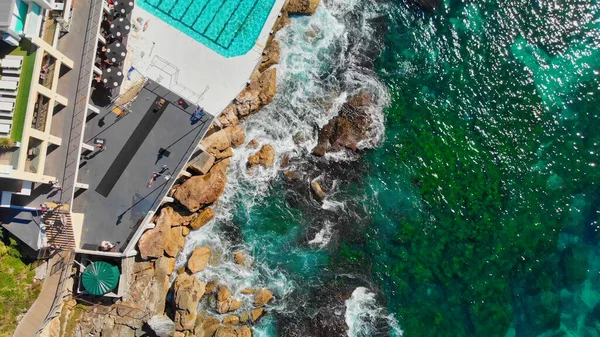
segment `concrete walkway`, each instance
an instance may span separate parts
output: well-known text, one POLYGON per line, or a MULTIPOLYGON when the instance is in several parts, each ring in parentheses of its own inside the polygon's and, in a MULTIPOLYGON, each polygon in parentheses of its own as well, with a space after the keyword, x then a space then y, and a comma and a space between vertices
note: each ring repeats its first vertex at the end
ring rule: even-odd
POLYGON ((73 258, 74 254, 70 251, 64 251, 53 256, 48 263, 48 268, 41 292, 34 303, 21 320, 12 337, 29 337, 36 336, 40 328, 44 327, 47 319, 52 318, 57 312, 62 300, 64 293, 64 279, 69 276, 69 271, 73 262, 73 258))

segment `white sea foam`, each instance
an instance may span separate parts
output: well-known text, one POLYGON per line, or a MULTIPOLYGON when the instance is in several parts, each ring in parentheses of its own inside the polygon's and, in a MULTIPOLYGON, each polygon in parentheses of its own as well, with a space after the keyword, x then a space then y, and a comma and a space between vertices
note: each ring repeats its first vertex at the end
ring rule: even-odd
POLYGON ((345 301, 346 306, 345 321, 349 328, 347 332, 349 337, 370 337, 376 335, 384 335, 376 325, 378 321, 385 321, 390 330, 385 332, 386 336, 400 337, 403 333, 394 317, 390 315, 386 315, 384 309, 378 305, 374 293, 363 287, 357 287, 353 292, 350 299, 345 301))
POLYGON ((330 221, 325 221, 324 226, 320 231, 316 233, 314 238, 308 241, 308 244, 321 248, 322 248, 326 247, 329 243, 333 235, 333 225, 330 221))

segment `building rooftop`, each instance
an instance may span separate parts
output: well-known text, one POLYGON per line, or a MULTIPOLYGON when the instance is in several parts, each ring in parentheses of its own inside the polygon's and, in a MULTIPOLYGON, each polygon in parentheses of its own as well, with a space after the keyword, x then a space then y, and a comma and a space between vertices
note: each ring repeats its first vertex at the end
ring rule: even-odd
POLYGON ((83 227, 79 246, 85 249, 95 249, 104 240, 123 246, 136 227, 144 218, 149 211, 157 208, 173 181, 164 179, 167 174, 177 175, 182 169, 213 121, 213 115, 205 114, 198 122, 192 123, 189 118, 197 106, 187 103, 183 106, 179 105, 180 96, 149 80, 130 107, 130 112, 123 117, 118 118, 116 114, 104 107, 97 116, 87 122, 84 143, 94 146, 96 140, 106 141, 105 151, 96 150, 82 157, 80 167, 78 181, 89 184, 89 188, 80 193, 76 193, 71 212, 84 214, 83 227), (149 186, 149 182, 154 172, 160 172, 163 165, 167 165, 169 169, 161 175, 149 186), (163 97, 167 103, 155 112, 155 101, 163 97))

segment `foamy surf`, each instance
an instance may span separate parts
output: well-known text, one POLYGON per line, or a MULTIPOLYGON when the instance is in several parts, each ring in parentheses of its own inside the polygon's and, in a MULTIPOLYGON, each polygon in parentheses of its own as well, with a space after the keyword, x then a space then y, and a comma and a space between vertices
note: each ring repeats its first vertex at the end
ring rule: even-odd
POLYGON ((349 329, 347 332, 349 337, 363 337, 386 336, 401 337, 403 333, 394 317, 386 314, 384 309, 378 305, 374 293, 363 287, 357 287, 353 292, 351 298, 346 301, 345 321, 349 329))

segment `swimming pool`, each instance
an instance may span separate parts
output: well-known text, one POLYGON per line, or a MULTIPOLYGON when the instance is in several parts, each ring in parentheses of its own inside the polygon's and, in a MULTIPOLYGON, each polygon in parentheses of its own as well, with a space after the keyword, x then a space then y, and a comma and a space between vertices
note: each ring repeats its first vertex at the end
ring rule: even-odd
POLYGON ((137 0, 136 4, 145 10, 220 54, 226 57, 232 57, 246 54, 254 45, 276 0, 137 0))

